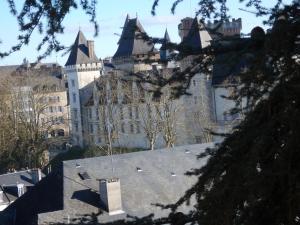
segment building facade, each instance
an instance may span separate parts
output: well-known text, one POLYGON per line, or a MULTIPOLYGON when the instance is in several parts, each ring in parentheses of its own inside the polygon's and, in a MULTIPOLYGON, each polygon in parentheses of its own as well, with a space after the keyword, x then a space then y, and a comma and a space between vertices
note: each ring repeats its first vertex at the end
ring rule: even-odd
MULTIPOLYGON (((191 65, 195 57, 192 55, 185 57, 180 61, 172 64, 168 63, 170 53, 167 48, 170 39, 166 30, 160 51, 156 49, 154 44, 148 37, 138 18, 131 19, 127 16, 116 52, 110 62, 98 60, 93 49, 92 41, 87 41, 81 31, 79 32, 65 68, 68 76, 68 80, 71 114, 73 144, 83 146, 95 145, 100 146, 113 146, 150 149, 180 145, 208 142, 214 140, 209 131, 217 129, 219 119, 216 117, 223 113, 219 96, 225 93, 215 92, 211 75, 200 73, 195 73, 187 90, 190 95, 184 95, 177 99, 171 98, 172 88, 168 86, 164 87, 162 96, 158 98, 154 97, 151 84, 141 82, 134 74, 138 74, 155 79, 155 76, 167 77, 172 75, 174 68, 182 72, 191 65)), ((182 39, 181 45, 194 50, 200 50, 210 45, 212 38, 204 23, 199 22, 197 18, 187 18, 182 20, 180 35, 182 39)))

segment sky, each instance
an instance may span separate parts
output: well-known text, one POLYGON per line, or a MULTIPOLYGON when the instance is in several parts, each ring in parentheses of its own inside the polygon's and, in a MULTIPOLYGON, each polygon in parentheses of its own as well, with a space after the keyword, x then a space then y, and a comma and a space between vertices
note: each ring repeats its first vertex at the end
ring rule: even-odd
MULTIPOLYGON (((170 11, 173 0, 160 0, 159 6, 157 7, 156 16, 151 16, 151 7, 154 0, 98 0, 97 9, 97 19, 99 26, 99 33, 97 37, 94 37, 94 32, 93 25, 89 23, 89 19, 82 10, 73 10, 65 19, 63 23, 65 30, 64 34, 59 35, 60 42, 66 46, 71 46, 74 42, 79 29, 83 32, 87 39, 95 41, 95 51, 97 56, 102 59, 113 55, 117 49, 117 43, 127 14, 132 18, 138 17, 145 30, 150 36, 157 37, 163 37, 166 28, 167 28, 172 42, 179 42, 180 40, 177 27, 181 19, 188 16, 194 18, 198 0, 185 0, 178 6, 174 16, 170 11)), ((17 43, 17 37, 19 33, 16 19, 9 12, 7 1, 1 1, 0 5, 1 9, 0 20, 1 21, 0 28, 0 51, 7 51, 9 47, 17 43)), ((20 51, 16 52, 5 58, 0 60, 0 66, 22 64, 24 57, 31 62, 35 62, 39 53, 36 49, 42 38, 36 31, 30 41, 29 45, 23 47, 20 51)), ((239 10, 239 8, 247 8, 237 0, 228 0, 229 15, 233 18, 242 18, 242 33, 248 34, 254 26, 262 26, 262 18, 256 18, 254 14, 239 10)), ((66 62, 68 55, 63 55, 60 53, 54 53, 42 61, 44 62, 57 62, 63 66, 66 62)), ((276 0, 266 0, 268 6, 272 5, 276 0)), ((24 1, 17 0, 19 4, 24 1)))

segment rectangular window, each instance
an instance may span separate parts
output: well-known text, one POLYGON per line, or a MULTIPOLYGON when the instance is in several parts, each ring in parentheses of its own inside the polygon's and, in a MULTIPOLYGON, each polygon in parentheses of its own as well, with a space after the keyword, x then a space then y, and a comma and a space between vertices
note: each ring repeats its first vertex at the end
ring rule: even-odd
POLYGON ((94 133, 94 129, 93 124, 90 124, 90 133, 94 133))
POLYGON ((77 109, 73 109, 74 119, 78 119, 78 110, 77 109))
POLYGON ((128 106, 129 116, 130 119, 132 119, 132 107, 130 106, 128 106))
POLYGON ((94 143, 94 136, 90 136, 90 142, 93 143, 94 143))
POLYGON ((138 121, 136 125, 136 132, 139 133, 140 133, 140 122, 138 121))
POLYGON ((123 120, 124 118, 123 107, 124 106, 120 105, 120 119, 123 120))
POLYGON ((53 107, 54 106, 50 106, 50 112, 53 113, 54 112, 53 107))
POLYGON ((135 108, 135 111, 136 119, 139 119, 139 109, 137 105, 135 108))
POLYGON ((197 96, 194 96, 194 103, 197 104, 197 96))
POLYGON ((134 133, 134 128, 133 124, 130 124, 130 132, 133 133, 134 133))
POLYGON ((99 136, 97 136, 97 142, 100 143, 101 143, 101 137, 99 136))
POLYGON ((57 96, 57 102, 60 102, 60 98, 61 97, 57 96))
POLYGON ((75 80, 72 79, 71 81, 72 87, 75 87, 75 80))
POLYGON ((195 139, 196 143, 202 143, 202 139, 201 136, 195 136, 195 139))
POLYGON ((78 122, 76 122, 74 123, 75 129, 75 131, 78 132, 79 130, 78 122))
POLYGON ((121 132, 124 133, 125 133, 125 126, 123 122, 121 125, 121 132))
POLYGON ((62 106, 58 106, 59 112, 63 112, 63 107, 62 106))
POLYGON ((99 121, 99 110, 100 109, 96 108, 96 120, 99 121))
POLYGON ((76 103, 76 93, 73 93, 72 97, 73 95, 73 102, 76 103))

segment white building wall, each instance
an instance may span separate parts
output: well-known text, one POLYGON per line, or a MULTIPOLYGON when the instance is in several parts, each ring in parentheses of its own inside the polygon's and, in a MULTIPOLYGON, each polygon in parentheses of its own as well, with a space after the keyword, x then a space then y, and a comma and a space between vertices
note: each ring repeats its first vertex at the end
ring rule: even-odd
POLYGON ((100 77, 101 73, 100 71, 102 67, 102 63, 94 63, 90 64, 83 64, 71 66, 67 66, 65 69, 67 74, 68 82, 69 96, 70 110, 70 114, 72 123, 71 127, 72 141, 73 145, 83 146, 83 114, 82 109, 84 102, 81 101, 82 90, 88 85, 92 83, 96 79, 100 77))

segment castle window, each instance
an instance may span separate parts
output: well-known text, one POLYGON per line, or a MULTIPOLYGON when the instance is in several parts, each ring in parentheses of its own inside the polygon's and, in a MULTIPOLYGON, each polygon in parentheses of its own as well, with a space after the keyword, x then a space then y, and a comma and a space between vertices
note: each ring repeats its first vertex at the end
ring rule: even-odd
POLYGON ((93 124, 90 124, 90 133, 94 133, 94 131, 93 124))
POLYGON ((197 81, 193 80, 193 85, 196 86, 196 82, 197 81))
POLYGON ((99 110, 100 109, 96 108, 96 120, 99 121, 99 110))
POLYGON ((136 132, 139 133, 140 133, 140 122, 138 121, 136 125, 136 132))
POLYGON ((135 108, 135 111, 136 119, 139 119, 139 109, 137 105, 135 108))
POLYGON ((79 130, 78 122, 76 122, 74 123, 75 129, 75 131, 78 132, 79 130))
POLYGON ((73 95, 73 102, 76 103, 76 93, 73 93, 72 97, 73 95))
POLYGON ((124 118, 123 110, 123 106, 121 104, 120 107, 120 119, 123 120, 124 118))
POLYGON ((133 133, 134 133, 134 128, 133 124, 130 124, 130 132, 133 133))
POLYGON ((78 110, 77 109, 73 109, 74 119, 78 119, 78 110))
POLYGON ((123 122, 121 125, 121 132, 124 133, 125 133, 125 126, 123 122))
POLYGON ((132 107, 130 106, 128 106, 129 116, 130 119, 132 119, 132 107))

